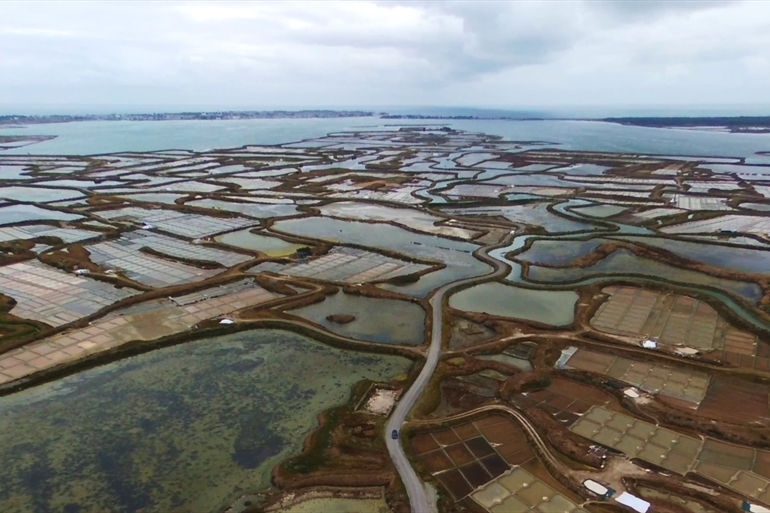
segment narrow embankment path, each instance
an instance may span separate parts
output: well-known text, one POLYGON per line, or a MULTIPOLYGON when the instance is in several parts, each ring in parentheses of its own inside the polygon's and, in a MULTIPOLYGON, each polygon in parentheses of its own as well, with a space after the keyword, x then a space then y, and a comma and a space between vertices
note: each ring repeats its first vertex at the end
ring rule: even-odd
POLYGON ((430 513, 433 509, 423 484, 412 467, 401 445, 401 438, 392 439, 391 434, 393 430, 400 431, 407 416, 429 383, 434 373, 442 353, 443 325, 443 306, 445 297, 454 289, 461 286, 493 280, 507 275, 509 271, 508 265, 487 255, 489 251, 510 245, 514 232, 510 233, 504 241, 494 246, 480 248, 473 256, 493 266, 495 271, 484 275, 468 278, 447 284, 437 289, 430 301, 432 309, 432 328, 430 344, 425 363, 418 377, 400 400, 388 421, 385 434, 386 444, 393 462, 408 493, 412 513, 430 513))

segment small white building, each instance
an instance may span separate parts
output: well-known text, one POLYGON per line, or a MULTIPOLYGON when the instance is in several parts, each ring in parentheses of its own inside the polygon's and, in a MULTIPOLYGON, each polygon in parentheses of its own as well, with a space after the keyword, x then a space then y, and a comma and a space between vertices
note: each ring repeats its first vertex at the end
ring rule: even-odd
POLYGON ((583 482, 583 486, 590 491, 601 497, 607 497, 611 491, 607 487, 593 480, 588 479, 583 482))
POLYGON ((632 387, 630 387, 623 390, 624 395, 633 399, 637 399, 642 396, 641 395, 637 389, 632 387))

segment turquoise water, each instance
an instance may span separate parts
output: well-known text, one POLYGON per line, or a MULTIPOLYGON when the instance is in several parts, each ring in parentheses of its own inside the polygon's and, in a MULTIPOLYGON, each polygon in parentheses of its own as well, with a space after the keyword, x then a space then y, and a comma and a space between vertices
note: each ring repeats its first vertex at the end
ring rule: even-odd
POLYGON ((251 250, 262 252, 269 256, 288 256, 293 254, 300 248, 306 246, 299 244, 293 244, 277 237, 266 236, 260 233, 253 233, 251 227, 216 237, 215 240, 220 243, 251 250))
POLYGON ((628 207, 608 204, 596 204, 598 205, 578 208, 574 210, 581 215, 591 217, 599 217, 601 218, 614 216, 628 210, 628 207))
MULTIPOLYGON (((747 322, 770 334, 770 324, 753 311, 734 300, 730 293, 749 300, 748 303, 756 303, 763 293, 757 284, 718 279, 698 272, 674 268, 660 262, 667 274, 672 269, 681 271, 672 277, 666 277, 678 286, 710 297, 720 302, 747 322), (718 284, 724 284, 724 289, 731 292, 723 293, 714 286, 718 284)), ((595 276, 570 276, 580 280, 564 284, 562 278, 547 284, 539 284, 526 280, 521 276, 522 265, 504 258, 507 253, 520 251, 530 237, 526 235, 514 238, 510 245, 489 252, 489 256, 511 265, 511 270, 506 279, 513 283, 526 283, 527 287, 554 290, 574 290, 579 287, 596 283, 612 283, 621 280, 633 280, 643 287, 647 283, 668 283, 656 275, 648 276, 638 273, 637 262, 628 262, 616 272, 595 276)), ((553 273, 570 272, 575 269, 554 269, 538 268, 544 271, 553 273)), ((625 253, 629 257, 625 250, 618 250, 602 262, 625 253)), ((561 237, 567 239, 575 236, 566 235, 561 237)), ((659 262, 652 262, 653 266, 659 262)))
POLYGON ((449 305, 453 308, 460 310, 533 321, 556 326, 570 325, 574 319, 575 304, 579 298, 577 293, 570 291, 553 291, 529 289, 493 282, 475 286, 461 291, 452 295, 449 300, 449 305))
POLYGON ((280 144, 308 138, 325 136, 329 132, 354 129, 378 122, 376 118, 336 118, 332 119, 265 119, 243 120, 200 121, 101 121, 37 125, 24 129, 3 129, 3 135, 33 134, 56 135, 55 139, 18 149, 3 151, 2 154, 79 154, 83 155, 135 151, 152 151, 172 149, 188 149, 197 151, 257 144, 280 144))
POLYGON ((713 244, 703 244, 669 239, 658 237, 623 236, 616 238, 633 243, 643 244, 664 249, 684 258, 729 270, 750 273, 766 274, 770 272, 770 251, 759 249, 749 249, 713 244))
POLYGON ((57 189, 49 189, 41 187, 22 187, 11 186, 7 187, 0 187, 0 198, 18 201, 39 202, 48 202, 59 201, 69 199, 80 198, 85 195, 80 192, 75 190, 57 189))
POLYGON ((473 257, 472 252, 479 247, 474 244, 411 232, 392 225, 381 223, 376 224, 319 217, 310 217, 298 219, 279 221, 272 226, 273 230, 284 233, 336 242, 353 244, 393 251, 419 259, 447 263, 446 268, 422 276, 418 282, 406 285, 385 285, 384 288, 410 295, 424 297, 431 291, 446 283, 468 277, 484 274, 489 267, 473 257))
POLYGON ((6 225, 24 221, 43 220, 52 220, 71 221, 81 219, 82 216, 67 213, 58 211, 45 209, 32 205, 11 205, 0 207, 0 225, 6 225))
POLYGON ((449 215, 470 216, 476 215, 495 216, 502 216, 514 223, 522 223, 543 227, 548 233, 569 232, 578 232, 596 230, 595 226, 586 222, 576 221, 577 217, 566 212, 564 218, 548 211, 548 203, 543 202, 536 204, 463 208, 449 208, 443 211, 449 215))
POLYGON ((210 199, 187 201, 184 206, 189 206, 216 209, 242 213, 253 217, 262 218, 288 216, 298 213, 296 205, 286 204, 254 203, 242 203, 210 199))
POLYGON ((768 151, 770 147, 770 134, 735 134, 688 130, 661 129, 618 125, 619 124, 585 121, 506 121, 502 120, 478 121, 457 120, 447 124, 455 128, 498 135, 510 140, 541 140, 560 143, 559 149, 642 153, 646 154, 699 155, 750 157, 746 162, 770 162, 770 157, 755 156, 756 151, 768 151))
POLYGON ((646 277, 652 279, 661 279, 682 284, 715 288, 740 297, 752 304, 757 304, 762 296, 762 289, 755 283, 738 281, 715 277, 696 271, 684 269, 672 266, 660 261, 637 257, 623 248, 614 252, 604 259, 591 266, 583 268, 550 268, 534 266, 530 266, 526 280, 542 284, 556 284, 581 282, 593 277, 610 276, 646 277))
POLYGON ((517 256, 519 260, 535 263, 555 265, 566 265, 573 261, 590 253, 607 240, 603 238, 595 238, 587 240, 555 240, 541 239, 535 240, 530 248, 517 256))
POLYGON ((321 325, 331 332, 347 337, 370 342, 393 344, 419 345, 424 342, 425 311, 418 305, 410 302, 379 298, 371 298, 346 294, 339 292, 326 297, 324 301, 287 312, 321 325), (338 314, 354 315, 356 319, 346 325, 329 321, 325 317, 338 314))
POLYGON ((97 182, 93 180, 48 180, 50 181, 37 182, 36 185, 45 186, 75 188, 84 188, 88 189, 95 188, 106 188, 124 185, 123 182, 117 181, 110 181, 108 180, 97 182))
POLYGON ((7 180, 30 180, 34 178, 27 175, 28 171, 24 171, 25 167, 23 166, 16 166, 0 165, 0 179, 7 180))
MULTIPOLYGON (((321 137, 330 132, 370 128, 394 121, 375 118, 337 118, 333 119, 281 119, 231 120, 221 121, 95 122, 37 125, 29 129, 3 129, 3 135, 18 135, 28 134, 57 135, 56 139, 13 150, 5 150, 2 154, 94 154, 127 151, 153 151, 173 148, 199 150, 242 146, 248 144, 274 144, 291 142, 306 138, 321 137)), ((769 163, 770 157, 755 156, 756 151, 770 151, 770 134, 735 134, 689 130, 662 129, 628 126, 609 123, 582 121, 435 120, 427 123, 438 123, 458 129, 491 134, 518 141, 541 140, 559 143, 559 149, 682 155, 703 155, 748 157, 746 162, 769 163)), ((421 123, 404 122, 405 125, 421 123)))

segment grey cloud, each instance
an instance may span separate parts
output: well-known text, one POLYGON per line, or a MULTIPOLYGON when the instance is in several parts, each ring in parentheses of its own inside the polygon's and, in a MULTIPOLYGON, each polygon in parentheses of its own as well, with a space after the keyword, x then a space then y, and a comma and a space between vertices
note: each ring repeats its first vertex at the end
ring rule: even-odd
POLYGON ((633 23, 640 22, 652 22, 664 16, 674 13, 688 13, 705 10, 716 9, 732 4, 739 3, 734 0, 680 0, 676 1, 666 0, 606 0, 602 1, 587 3, 588 8, 598 13, 610 16, 613 22, 629 22, 633 23))
POLYGON ((118 103, 217 102, 268 105, 313 105, 439 102, 449 104, 489 104, 515 101, 527 104, 610 98, 661 102, 695 90, 724 97, 749 90, 739 84, 751 80, 751 95, 768 85, 766 57, 770 52, 770 4, 735 2, 585 2, 332 2, 216 3, 212 2, 0 3, 0 102, 33 103, 55 99, 60 103, 91 98, 118 103))
POLYGON ((557 7, 550 2, 403 2, 403 5, 419 5, 429 12, 458 19, 462 25, 462 33, 448 44, 445 52, 439 52, 434 57, 446 57, 448 70, 455 79, 472 79, 478 74, 492 73, 503 69, 546 62, 559 53, 573 46, 585 33, 586 28, 581 25, 577 16, 580 4, 564 2, 557 7))

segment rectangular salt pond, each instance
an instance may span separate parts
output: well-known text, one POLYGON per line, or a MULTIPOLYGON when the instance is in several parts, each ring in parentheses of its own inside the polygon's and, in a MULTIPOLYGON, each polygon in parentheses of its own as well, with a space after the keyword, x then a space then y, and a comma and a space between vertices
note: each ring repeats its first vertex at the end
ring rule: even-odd
POLYGON ((563 173, 573 175, 603 175, 610 167, 592 164, 577 164, 564 168, 558 168, 550 170, 550 172, 559 173, 563 173))
POLYGON ((29 202, 46 202, 59 201, 69 199, 81 198, 85 195, 77 190, 55 189, 49 189, 41 187, 20 187, 12 186, 10 187, 0 187, 0 198, 18 201, 29 202))
POLYGON ((742 208, 746 208, 759 211, 768 212, 770 211, 770 204, 756 203, 743 203, 740 205, 742 208))
POLYGON ((38 182, 39 185, 44 186, 58 187, 79 188, 101 188, 114 187, 124 185, 123 182, 117 181, 103 181, 97 182, 93 180, 52 180, 50 181, 38 182))
POLYGON ((0 225, 8 225, 24 221, 43 220, 52 220, 71 221, 83 218, 83 216, 76 215, 58 211, 45 209, 32 205, 11 205, 0 207, 0 225))
POLYGON ((28 171, 25 171, 26 166, 18 166, 0 165, 0 179, 7 180, 28 180, 34 178, 27 175, 28 171))
POLYGON ((605 218, 617 215, 628 210, 626 207, 614 205, 600 204, 572 209, 572 211, 584 216, 605 218))
POLYGON ((578 294, 572 291, 554 291, 536 290, 506 285, 494 281, 466 289, 452 295, 449 300, 449 306, 458 310, 494 315, 538 322, 555 326, 562 326, 571 324, 574 320, 575 304, 579 298, 578 294))
POLYGON ((116 197, 142 202, 148 202, 170 204, 175 204, 176 200, 186 196, 181 194, 159 193, 146 193, 144 194, 122 194, 116 197))
POLYGON ((247 203, 240 203, 209 199, 203 199, 186 202, 185 205, 194 207, 207 208, 237 212, 253 217, 259 218, 280 217, 293 215, 298 213, 296 206, 292 204, 247 203))

